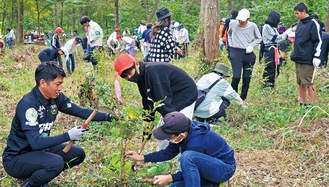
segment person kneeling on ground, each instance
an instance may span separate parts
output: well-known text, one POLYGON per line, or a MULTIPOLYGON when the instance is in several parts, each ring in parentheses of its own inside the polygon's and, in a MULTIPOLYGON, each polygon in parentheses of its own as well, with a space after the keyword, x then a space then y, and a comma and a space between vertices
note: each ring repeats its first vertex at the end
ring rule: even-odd
POLYGON ((147 154, 143 156, 138 154, 134 151, 127 151, 125 155, 128 158, 132 158, 137 161, 152 162, 166 161, 172 159, 181 152, 180 163, 181 170, 174 174, 155 176, 153 184, 165 185, 171 182, 173 183, 169 187, 198 186, 210 186, 212 187, 219 186, 219 184, 228 180, 233 176, 236 168, 236 161, 234 157, 234 151, 220 135, 210 129, 210 124, 195 121, 191 122, 185 115, 179 112, 171 112, 166 115, 163 120, 163 125, 154 130, 153 133, 154 137, 160 140, 168 139, 170 142, 168 146, 164 149, 159 151, 147 154))
POLYGON ((243 105, 243 101, 238 94, 232 87, 225 78, 229 77, 229 67, 222 63, 217 63, 214 69, 209 73, 204 75, 198 80, 196 84, 198 89, 205 89, 210 87, 215 81, 219 80, 209 91, 205 98, 195 110, 194 115, 198 121, 205 121, 209 122, 216 121, 216 119, 222 117, 226 117, 226 109, 232 101, 234 104, 243 105))
MULTIPOLYGON (((63 171, 80 164, 84 161, 86 155, 82 147, 74 144, 66 154, 63 150, 66 146, 65 142, 72 140, 76 141, 81 139, 86 130, 80 126, 74 127, 66 132, 53 136, 49 136, 59 111, 70 115, 86 119, 90 116, 93 110, 81 107, 74 103, 66 96, 62 92, 62 85, 66 76, 64 70, 55 62, 45 62, 40 64, 35 71, 35 76, 36 86, 20 100, 16 108, 15 115, 13 119, 10 132, 7 139, 7 144, 2 155, 3 167, 6 172, 11 176, 20 179, 28 179, 22 187, 47 187, 49 182, 57 176, 63 171)), ((92 120, 95 121, 111 121, 116 118, 112 117, 110 113, 98 112, 92 120)))

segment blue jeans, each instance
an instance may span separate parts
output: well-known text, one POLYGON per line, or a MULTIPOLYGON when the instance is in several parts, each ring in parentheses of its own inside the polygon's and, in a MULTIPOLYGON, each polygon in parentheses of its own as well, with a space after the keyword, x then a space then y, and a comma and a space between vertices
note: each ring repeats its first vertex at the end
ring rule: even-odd
POLYGON ((66 64, 67 72, 69 73, 73 73, 75 69, 75 65, 74 56, 73 54, 69 54, 69 58, 67 59, 66 64))
POLYGON ((6 41, 9 49, 12 49, 12 40, 10 38, 6 38, 6 41))
POLYGON ((193 151, 186 151, 181 154, 180 160, 180 164, 182 171, 184 181, 178 181, 171 184, 170 187, 201 187, 199 186, 206 187, 218 187, 220 183, 229 180, 233 176, 236 167, 235 164, 232 165, 224 163, 223 161, 219 159, 199 152, 193 151))

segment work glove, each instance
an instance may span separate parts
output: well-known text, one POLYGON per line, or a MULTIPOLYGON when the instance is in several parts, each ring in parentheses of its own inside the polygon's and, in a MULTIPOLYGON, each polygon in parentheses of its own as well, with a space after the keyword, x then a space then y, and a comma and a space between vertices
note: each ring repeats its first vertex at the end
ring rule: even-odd
POLYGON ((319 67, 319 66, 321 62, 321 60, 319 58, 315 57, 313 59, 313 66, 315 67, 319 67))
POLYGON ((250 53, 253 52, 253 47, 251 46, 247 46, 246 51, 246 53, 250 53))
POLYGON ((68 131, 68 133, 71 141, 72 140, 77 141, 81 139, 85 131, 86 131, 90 129, 81 128, 81 126, 77 126, 73 128, 68 131))

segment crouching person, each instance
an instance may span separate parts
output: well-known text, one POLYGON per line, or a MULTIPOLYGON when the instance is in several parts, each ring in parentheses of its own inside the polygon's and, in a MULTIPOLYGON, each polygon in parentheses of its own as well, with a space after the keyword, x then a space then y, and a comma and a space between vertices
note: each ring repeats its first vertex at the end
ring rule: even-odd
POLYGON ((225 79, 230 76, 229 73, 229 67, 222 63, 217 63, 214 69, 209 73, 204 75, 198 80, 196 84, 198 89, 204 89, 208 88, 213 84, 215 84, 209 91, 205 98, 195 110, 194 115, 198 121, 207 122, 211 122, 215 124, 218 122, 218 118, 222 117, 226 117, 226 109, 230 104, 232 102, 239 105, 243 105, 243 102, 239 95, 225 79), (214 82, 219 81, 216 83, 214 82))
MULTIPOLYGON (((78 165, 84 161, 86 155, 82 147, 74 144, 70 150, 66 153, 62 151, 66 145, 65 142, 72 140, 80 140, 86 130, 78 126, 74 127, 66 132, 53 136, 49 136, 59 111, 67 114, 85 119, 89 117, 93 110, 78 106, 62 93, 62 85, 66 76, 64 70, 55 62, 44 62, 39 65, 35 72, 35 77, 36 85, 31 92, 22 97, 17 106, 14 118, 13 119, 10 132, 7 139, 7 144, 2 156, 4 170, 11 176, 20 179, 28 179, 22 187, 44 187, 48 186, 48 182, 58 176, 61 172, 74 166, 78 165)), ((98 112, 93 119, 95 121, 112 121, 112 116, 108 113, 98 112)))
POLYGON ((134 151, 130 151, 126 152, 126 157, 139 161, 150 162, 155 162, 166 161, 172 159, 181 152, 180 163, 181 171, 174 174, 155 176, 153 184, 165 185, 171 182, 170 187, 199 186, 206 187, 218 187, 220 183, 227 181, 233 176, 236 168, 236 162, 234 156, 234 151, 222 137, 215 132, 211 130, 209 124, 195 121, 191 122, 185 115, 179 112, 171 112, 166 115, 163 120, 163 125, 154 130, 153 133, 154 137, 160 140, 168 139, 170 142, 166 148, 159 151, 147 154, 143 156, 138 154, 134 151))

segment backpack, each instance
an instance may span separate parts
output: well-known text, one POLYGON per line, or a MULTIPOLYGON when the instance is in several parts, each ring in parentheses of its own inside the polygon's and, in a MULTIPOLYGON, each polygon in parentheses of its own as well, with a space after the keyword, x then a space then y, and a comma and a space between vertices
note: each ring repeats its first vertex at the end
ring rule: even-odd
POLYGON ((222 78, 221 76, 220 78, 215 81, 212 85, 205 89, 198 90, 197 100, 196 101, 195 105, 195 109, 202 103, 208 93, 212 87, 218 83, 222 78))

